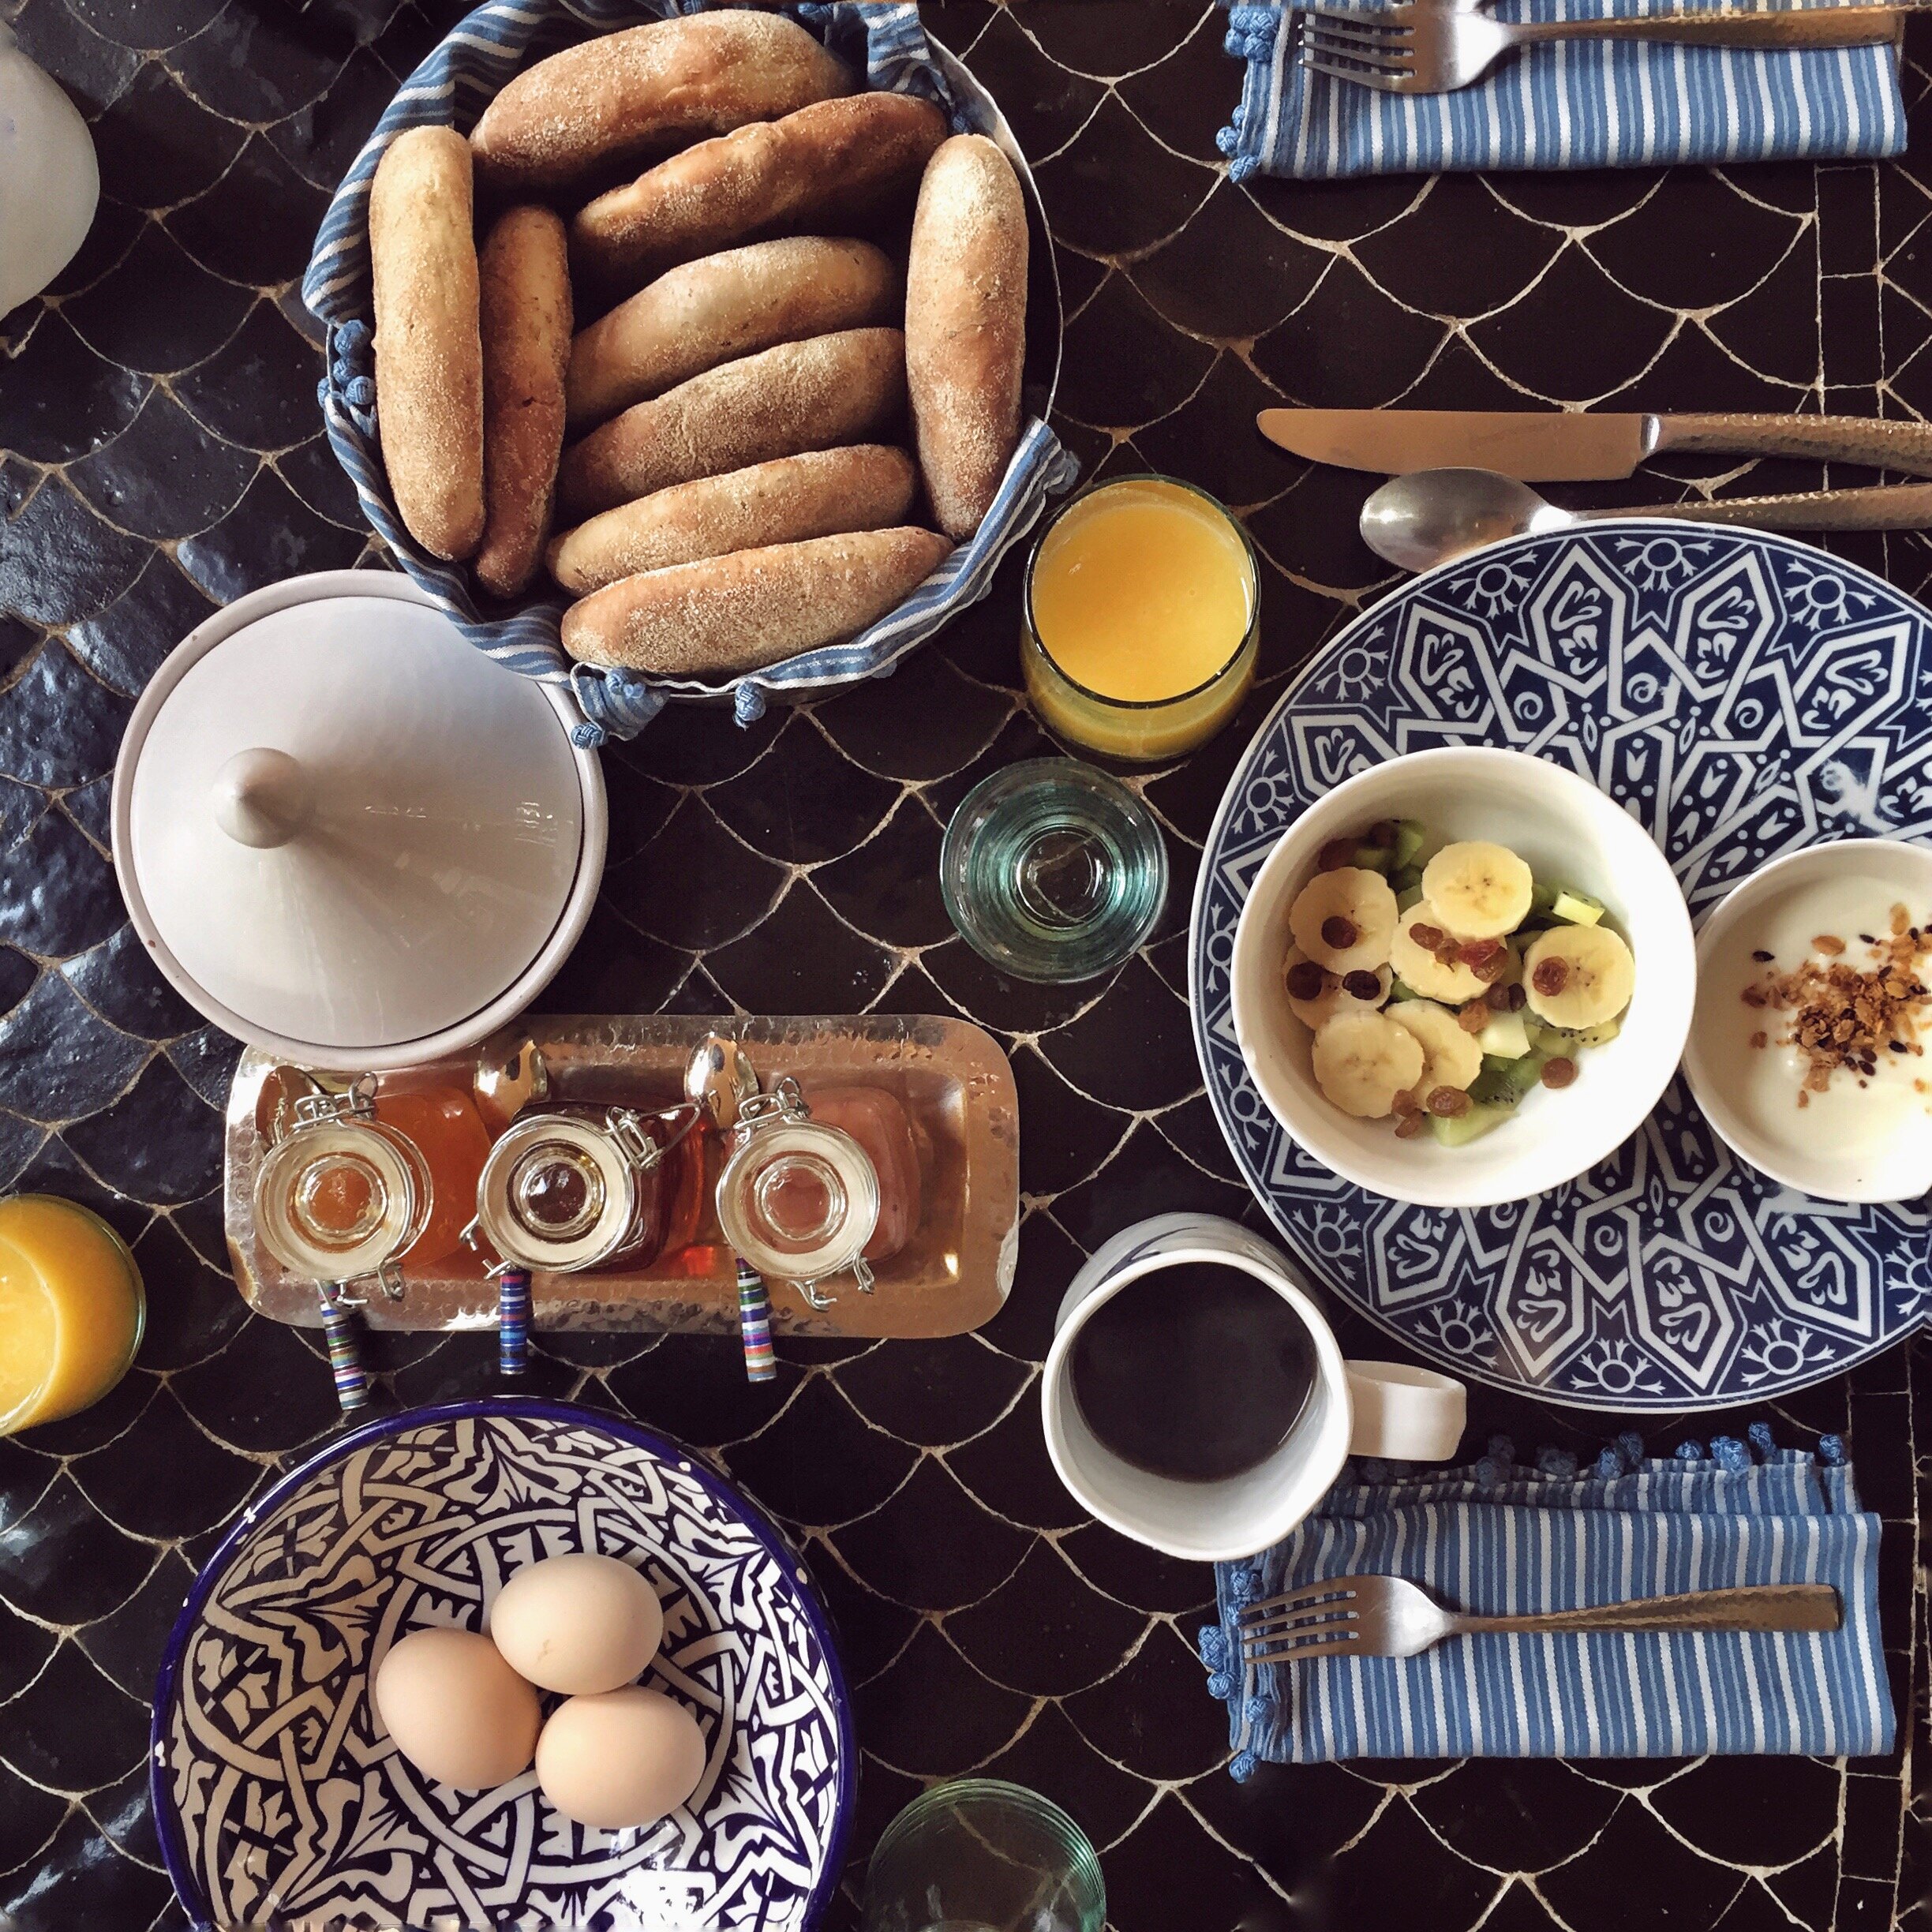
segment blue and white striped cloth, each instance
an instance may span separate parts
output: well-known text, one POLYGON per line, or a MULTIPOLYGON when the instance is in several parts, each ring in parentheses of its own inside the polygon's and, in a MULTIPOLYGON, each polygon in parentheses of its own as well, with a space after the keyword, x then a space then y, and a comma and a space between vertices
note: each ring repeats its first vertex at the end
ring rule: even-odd
POLYGON ((1675 1460, 1641 1460, 1636 1437, 1624 1437, 1584 1477, 1563 1456, 1550 1475, 1511 1466, 1507 1443, 1473 1467, 1415 1478, 1339 1483, 1316 1515, 1264 1556, 1217 1566, 1218 1622, 1200 1633, 1211 1690, 1230 1703, 1234 1776, 1249 1777, 1258 1762, 1317 1762, 1354 1758, 1674 1757, 1717 1754, 1875 1754, 1890 1749, 1894 1722, 1878 1621, 1878 1518, 1863 1513, 1835 1438, 1820 1445, 1823 1458, 1774 1448, 1763 1425, 1751 1432, 1758 1456, 1735 1440, 1686 1445, 1675 1460), (1428 1587, 1449 1604, 1482 1614, 1518 1613, 1736 1585, 1822 1581, 1837 1587, 1845 1614, 1835 1633, 1612 1634, 1466 1637, 1405 1660, 1340 1657, 1259 1667, 1241 1662, 1235 1619, 1241 1605, 1310 1582, 1358 1573, 1399 1575, 1428 1587))
MULTIPOLYGON (((1230 0, 1227 50, 1248 63, 1241 102, 1218 141, 1237 182, 1255 173, 1306 178, 1463 170, 1568 169, 1800 158, 1881 157, 1901 152, 1908 137, 1896 48, 1891 45, 1815 51, 1757 51, 1637 43, 1568 43, 1533 48, 1506 61, 1480 84, 1447 94, 1413 97, 1380 92, 1309 72, 1299 62, 1298 0, 1260 5, 1230 0)), ((1555 20, 1720 6, 1728 0, 1497 0, 1492 10, 1498 20, 1555 20)))
MULTIPOLYGON (((331 446, 356 489, 364 513, 413 579, 436 597, 470 640, 506 667, 567 687, 585 717, 572 735, 583 746, 636 735, 672 695, 732 694, 740 723, 762 715, 768 692, 807 691, 882 673, 987 591, 1001 557, 1037 522, 1049 496, 1069 489, 1077 475, 1076 461, 1039 418, 1028 423, 993 507, 970 542, 959 548, 897 609, 856 638, 719 684, 573 665, 560 647, 560 623, 567 601, 552 588, 535 590, 507 607, 479 601, 466 569, 439 561, 414 544, 390 497, 377 437, 368 218, 369 187, 382 154, 395 136, 414 125, 451 125, 466 132, 505 82, 526 62, 592 32, 707 9, 713 0, 489 0, 465 17, 408 77, 338 188, 321 225, 303 283, 304 301, 327 328, 327 373, 319 394, 331 446)), ((878 89, 919 93, 945 106, 956 130, 993 131, 986 97, 953 85, 934 58, 912 0, 794 0, 775 9, 798 20, 878 89)))

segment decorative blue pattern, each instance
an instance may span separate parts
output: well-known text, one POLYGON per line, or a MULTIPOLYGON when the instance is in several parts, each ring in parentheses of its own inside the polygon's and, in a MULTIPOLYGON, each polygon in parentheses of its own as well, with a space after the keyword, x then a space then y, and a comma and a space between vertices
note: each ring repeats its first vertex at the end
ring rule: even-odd
POLYGON ((1247 1078, 1230 1020, 1227 965, 1235 923, 1256 871, 1286 827, 1340 780, 1395 754, 1448 743, 1503 744, 1567 766, 1619 800, 1658 838, 1698 917, 1766 859, 1848 835, 1932 837, 1932 616, 1876 577, 1792 541, 1749 532, 1631 522, 1512 542, 1413 581, 1342 631, 1286 694, 1237 769, 1204 851, 1195 904, 1190 964, 1196 1038, 1211 1101, 1237 1161, 1297 1259, 1315 1279, 1451 1371, 1586 1407, 1671 1412, 1765 1398, 1821 1379, 1884 1347, 1932 1316, 1932 1255, 1926 1207, 1825 1204, 1783 1188, 1731 1156, 1676 1080, 1644 1129, 1607 1162, 1539 1200, 1481 1211, 1413 1208, 1343 1183, 1288 1139, 1247 1078))
MULTIPOLYGON (((418 125, 452 125, 466 132, 523 62, 593 33, 706 9, 713 0, 490 0, 466 16, 409 77, 339 185, 320 229, 303 285, 304 302, 328 328, 328 373, 318 392, 331 447, 354 485, 365 515, 410 576, 434 596, 470 641, 510 669, 567 686, 586 718, 573 736, 581 746, 635 736, 672 695, 731 696, 741 724, 762 716, 769 693, 800 693, 883 673, 987 590, 999 560, 1036 522, 1050 497, 1072 486, 1079 465, 1040 418, 1028 422, 994 503, 977 532, 892 612, 852 639, 719 684, 573 665, 559 642, 565 599, 551 586, 503 606, 480 601, 465 567, 437 560, 411 540, 391 500, 377 438, 367 214, 369 186, 382 153, 400 132, 418 125)), ((994 104, 961 66, 928 44, 912 0, 794 0, 778 8, 816 35, 878 89, 919 93, 945 106, 956 129, 1005 136, 994 104)), ((1043 230, 1037 199, 1022 164, 1022 178, 1043 230)))
POLYGON ((155 1702, 151 1794, 170 1875, 197 1923, 460 1924, 511 1932, 676 1925, 692 1932, 799 1932, 836 1885, 856 1788, 856 1754, 848 1697, 825 1619, 797 1559, 759 1515, 685 1451, 628 1423, 563 1405, 504 1398, 393 1416, 340 1439, 255 1503, 201 1574, 171 1637, 155 1702), (573 1825, 541 1800, 531 1773, 489 1794, 455 1792, 419 1777, 374 1727, 366 1689, 371 1668, 400 1634, 422 1624, 475 1627, 506 1575, 537 1557, 593 1547, 640 1567, 665 1610, 665 1645, 646 1680, 691 1708, 707 1736, 707 1769, 691 1804, 643 1830, 605 1831, 573 1825))
MULTIPOLYGON (((1301 66, 1296 17, 1306 0, 1259 5, 1230 0, 1229 52, 1247 62, 1241 103, 1218 141, 1237 182, 1255 173, 1308 178, 1476 169, 1568 168, 1892 155, 1904 150, 1907 132, 1895 47, 1780 53, 1631 43, 1570 43, 1514 55, 1478 85, 1440 95, 1398 96, 1335 80, 1301 66)), ((1676 10, 1662 0, 1497 0, 1498 20, 1554 20, 1676 10)), ((1691 10, 1726 0, 1685 0, 1691 10)))
POLYGON ((1761 1465, 1739 1441, 1687 1446, 1673 1461, 1630 1460, 1609 1451, 1608 1470, 1580 1479, 1543 1476, 1492 1455, 1471 1469, 1389 1483, 1339 1483, 1314 1515, 1269 1552, 1216 1568, 1219 1622, 1201 1631, 1199 1645, 1213 1694, 1228 1701, 1236 1776, 1261 1761, 1310 1762, 1351 1758, 1693 1757, 1709 1753, 1867 1756, 1889 1750, 1895 1726, 1877 1612, 1880 1519, 1860 1511, 1849 1467, 1816 1465, 1810 1454, 1761 1447, 1761 1465), (1456 1639, 1413 1658, 1331 1657, 1256 1665, 1241 1662, 1236 1617, 1241 1604, 1316 1581, 1357 1574, 1403 1575, 1458 1608, 1485 1615, 1521 1614, 1715 1588, 1823 1581, 1838 1589, 1844 1619, 1835 1632, 1480 1636, 1456 1639))

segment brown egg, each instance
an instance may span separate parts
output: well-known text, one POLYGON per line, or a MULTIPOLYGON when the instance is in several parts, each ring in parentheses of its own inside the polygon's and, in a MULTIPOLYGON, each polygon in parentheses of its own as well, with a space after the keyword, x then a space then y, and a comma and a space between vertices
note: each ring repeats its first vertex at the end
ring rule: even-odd
POLYGON ((608 1692, 571 1698, 552 1713, 537 1744, 538 1784, 552 1807, 578 1823, 611 1829, 654 1823, 690 1799, 703 1777, 707 1758, 704 1735, 695 1717, 681 1704, 657 1691, 634 1686, 608 1692))
POLYGON ((661 1643, 664 1616, 650 1582, 631 1566, 613 1557, 581 1552, 544 1559, 516 1571, 501 1588, 490 1608, 489 1634, 504 1657, 522 1676, 545 1689, 567 1694, 605 1692, 631 1683, 649 1666, 661 1643))
POLYGON ((522 1774, 532 1763, 541 1714, 537 1694, 508 1664, 488 1637, 467 1631, 439 1627, 415 1631, 391 1646, 374 1676, 370 1690, 379 1721, 411 1765, 435 1781, 465 1790, 485 1789, 522 1774))

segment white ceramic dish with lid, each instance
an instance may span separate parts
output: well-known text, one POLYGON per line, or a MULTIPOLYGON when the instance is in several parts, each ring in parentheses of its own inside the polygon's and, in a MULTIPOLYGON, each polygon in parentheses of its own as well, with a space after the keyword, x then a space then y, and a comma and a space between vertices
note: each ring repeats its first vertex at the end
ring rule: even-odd
POLYGON ((305 1065, 383 1073, 462 1051, 516 1017, 556 972, 585 927, 601 878, 608 823, 597 756, 571 743, 574 710, 561 692, 494 665, 405 576, 370 570, 298 577, 245 597, 204 623, 170 655, 134 708, 115 770, 111 817, 115 869, 135 927, 163 975, 198 1011, 247 1043, 305 1065))
POLYGON ((1932 915, 1932 850, 1896 840, 1852 839, 1812 846, 1765 865, 1734 888, 1709 915, 1698 937, 1698 998, 1683 1069, 1693 1095, 1714 1131, 1743 1160, 1782 1185, 1820 1199, 1855 1204, 1914 1200, 1932 1189, 1932 1053, 1878 1055, 1870 1081, 1841 1069, 1799 1108, 1807 1064, 1799 1050, 1777 1043, 1786 1014, 1745 1004, 1743 989, 1769 971, 1792 972, 1812 951, 1811 939, 1825 934, 1845 942, 1844 963, 1862 970, 1871 963, 1859 933, 1887 936, 1891 907, 1902 904, 1921 928, 1932 915), (1768 1035, 1763 1047, 1750 1043, 1758 1032, 1768 1035))
POLYGON ((1637 820, 1589 781, 1549 761, 1496 747, 1435 748, 1394 758, 1342 782, 1297 819, 1262 864, 1237 923, 1230 964, 1231 1013, 1237 1042, 1259 1093, 1294 1140, 1342 1178, 1397 1200, 1434 1207, 1491 1207, 1542 1193, 1585 1172, 1638 1129, 1664 1092, 1683 1053, 1694 1006, 1697 966, 1690 921, 1680 889, 1663 853, 1637 820), (1464 1147, 1445 1148, 1428 1135, 1400 1140, 1389 1120, 1355 1119, 1324 1098, 1310 1070, 1311 1032, 1290 1013, 1283 981, 1290 906, 1314 872, 1322 844, 1387 819, 1418 820, 1437 841, 1492 840, 1517 852, 1540 878, 1601 899, 1636 958, 1636 988, 1616 1039, 1579 1056, 1578 1080, 1562 1091, 1534 1091, 1520 1104, 1519 1116, 1464 1147))

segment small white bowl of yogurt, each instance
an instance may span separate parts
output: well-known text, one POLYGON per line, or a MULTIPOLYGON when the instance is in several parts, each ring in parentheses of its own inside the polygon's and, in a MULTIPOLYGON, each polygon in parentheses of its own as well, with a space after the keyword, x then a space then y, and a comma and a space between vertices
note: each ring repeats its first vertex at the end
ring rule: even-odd
POLYGON ((1717 1134, 1744 1161, 1780 1183, 1825 1200, 1874 1204, 1915 1199, 1932 1189, 1932 996, 1911 990, 1932 987, 1932 849, 1893 841, 1859 838, 1812 847, 1768 864, 1737 886, 1709 915, 1698 939, 1698 1002, 1683 1067, 1692 1092, 1717 1134), (1852 1019, 1851 1041, 1835 1041, 1836 1021, 1852 1019))

